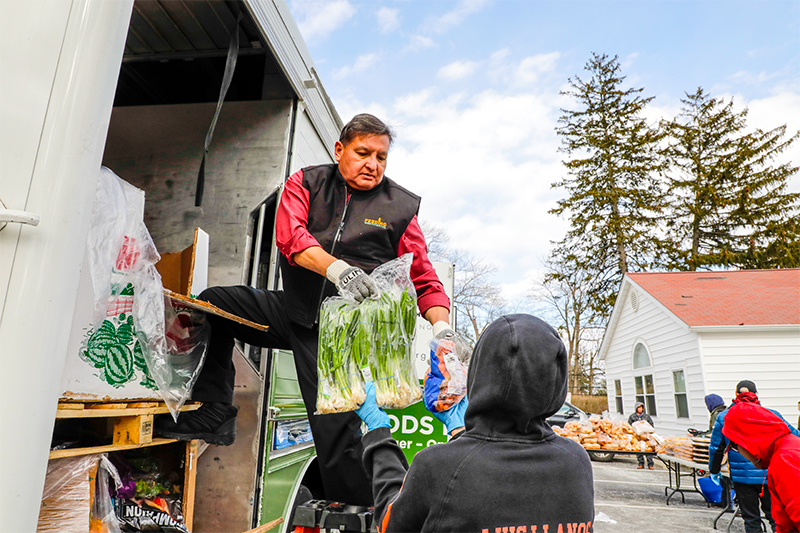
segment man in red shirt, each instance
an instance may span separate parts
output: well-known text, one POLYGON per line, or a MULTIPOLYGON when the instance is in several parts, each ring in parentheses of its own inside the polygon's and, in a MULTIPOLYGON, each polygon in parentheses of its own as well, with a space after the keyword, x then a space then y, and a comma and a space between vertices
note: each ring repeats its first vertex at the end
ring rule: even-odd
POLYGON ((353 413, 314 415, 317 393, 318 310, 326 297, 344 294, 358 301, 378 295, 378 290, 368 275, 375 267, 407 253, 413 253, 411 276, 417 293, 419 311, 433 326, 435 336, 453 335, 449 322, 450 302, 428 258, 426 243, 417 219, 420 198, 384 175, 393 133, 383 122, 368 113, 355 116, 343 129, 333 152, 338 163, 306 167, 287 179, 276 215, 276 242, 281 253, 280 264, 283 290, 265 291, 245 286, 211 287, 198 297, 238 316, 270 326, 265 333, 219 317, 208 317, 212 327, 206 361, 192 392, 192 400, 204 402, 199 410, 181 414, 177 423, 165 417, 156 422, 156 431, 162 436, 187 440, 199 438, 213 444, 230 445, 235 439, 236 407, 232 405, 235 370, 231 358, 235 338, 254 346, 293 350, 299 382, 315 441, 325 499, 361 505, 372 505, 371 487, 361 462, 360 419, 353 413))

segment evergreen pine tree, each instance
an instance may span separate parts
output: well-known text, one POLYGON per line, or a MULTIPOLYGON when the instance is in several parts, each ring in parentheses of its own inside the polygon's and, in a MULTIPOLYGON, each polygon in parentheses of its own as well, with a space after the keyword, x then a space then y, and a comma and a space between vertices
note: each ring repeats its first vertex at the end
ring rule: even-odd
POLYGON ((675 120, 663 124, 670 141, 665 151, 670 167, 668 172, 670 212, 665 220, 669 236, 662 249, 661 260, 667 268, 693 270, 717 267, 759 268, 797 267, 800 263, 800 194, 786 192, 787 180, 799 170, 788 163, 773 166, 774 158, 798 139, 800 132, 787 139, 785 125, 766 132, 758 129, 748 133, 746 129, 747 109, 735 113, 732 100, 727 103, 711 97, 699 87, 695 93, 686 95, 681 113, 675 120))
POLYGON ((659 244, 655 236, 656 216, 661 210, 663 203, 658 177, 662 164, 657 149, 661 134, 647 124, 642 115, 646 105, 654 98, 639 96, 643 89, 621 88, 624 80, 617 57, 594 54, 584 68, 592 76, 587 82, 576 76, 569 79, 569 89, 561 93, 575 99, 580 109, 562 111, 557 132, 562 138, 561 151, 569 156, 564 162, 569 176, 551 186, 565 188, 569 196, 559 201, 557 207, 549 212, 569 216, 570 230, 556 248, 573 255, 581 268, 592 274, 594 281, 592 296, 594 308, 603 315, 609 315, 623 275, 627 272, 646 269, 651 265, 659 244))

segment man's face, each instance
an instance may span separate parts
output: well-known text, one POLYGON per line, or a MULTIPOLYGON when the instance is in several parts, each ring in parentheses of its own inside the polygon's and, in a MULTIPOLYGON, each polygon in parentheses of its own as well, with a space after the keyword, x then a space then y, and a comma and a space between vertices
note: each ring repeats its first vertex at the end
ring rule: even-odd
POLYGON ((636 410, 637 414, 642 414, 644 410, 644 407, 640 405, 641 406, 638 406, 636 410))
POLYGON ((369 190, 381 183, 387 162, 390 140, 388 135, 362 135, 356 137, 346 146, 337 141, 335 145, 335 156, 338 162, 338 167, 348 186, 357 190, 369 190))

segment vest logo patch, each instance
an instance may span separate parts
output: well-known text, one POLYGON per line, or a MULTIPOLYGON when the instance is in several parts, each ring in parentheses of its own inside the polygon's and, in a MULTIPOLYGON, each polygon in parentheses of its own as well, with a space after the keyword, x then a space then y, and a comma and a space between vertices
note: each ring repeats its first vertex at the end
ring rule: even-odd
POLYGON ((377 220, 373 219, 366 218, 364 221, 365 224, 386 229, 387 227, 387 223, 382 221, 380 216, 377 220))

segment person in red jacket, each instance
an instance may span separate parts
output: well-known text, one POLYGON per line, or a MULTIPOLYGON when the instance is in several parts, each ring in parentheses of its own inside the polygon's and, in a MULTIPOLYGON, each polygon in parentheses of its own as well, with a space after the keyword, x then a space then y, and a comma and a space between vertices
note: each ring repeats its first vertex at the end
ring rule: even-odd
POLYGON ((730 447, 745 457, 758 468, 767 469, 767 476, 772 504, 771 512, 776 526, 776 533, 788 533, 800 531, 800 437, 793 435, 785 422, 769 410, 754 403, 740 402, 731 407, 727 413, 722 431, 724 435, 730 442, 730 447))

